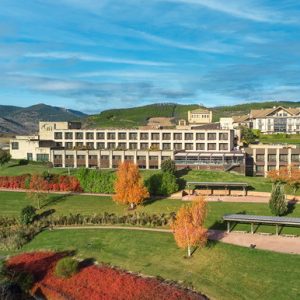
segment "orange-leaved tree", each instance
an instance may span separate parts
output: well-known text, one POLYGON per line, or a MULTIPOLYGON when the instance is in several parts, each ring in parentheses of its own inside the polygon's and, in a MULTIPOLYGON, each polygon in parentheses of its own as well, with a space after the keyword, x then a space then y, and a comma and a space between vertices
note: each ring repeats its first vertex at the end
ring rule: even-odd
POLYGON ((278 170, 272 170, 267 173, 267 177, 275 184, 278 183, 282 184, 286 184, 290 186, 293 190, 295 194, 298 189, 299 189, 300 185, 300 170, 299 168, 292 165, 288 165, 288 166, 283 167, 278 170))
POLYGON ((124 204, 130 204, 130 207, 133 208, 138 204, 142 202, 146 198, 150 196, 146 187, 145 187, 140 174, 138 166, 132 162, 128 161, 125 161, 119 165, 117 173, 117 178, 115 184, 115 194, 113 198, 115 201, 124 204))
POLYGON ((206 217, 207 211, 207 207, 206 202, 203 197, 199 197, 191 204, 193 205, 182 206, 177 213, 175 219, 171 225, 174 235, 175 240, 177 244, 180 248, 187 248, 189 258, 191 255, 191 250, 193 246, 205 246, 207 241, 207 230, 204 226, 204 222, 206 217))
POLYGON ((39 209, 41 208, 41 204, 47 197, 46 193, 44 192, 48 190, 48 182, 44 180, 42 176, 38 175, 32 175, 30 183, 30 191, 31 192, 27 193, 27 198, 37 204, 37 208, 39 209))

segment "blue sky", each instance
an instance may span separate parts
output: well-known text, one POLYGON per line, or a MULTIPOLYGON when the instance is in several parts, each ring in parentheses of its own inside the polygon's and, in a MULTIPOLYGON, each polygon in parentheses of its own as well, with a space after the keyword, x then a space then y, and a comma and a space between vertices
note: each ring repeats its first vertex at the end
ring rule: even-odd
POLYGON ((296 0, 225 0, 58 0, 0 0, 0 104, 26 106, 41 103, 81 110, 88 113, 95 113, 109 108, 128 107, 159 102, 196 103, 210 106, 243 103, 251 101, 280 100, 300 101, 300 3, 296 0))

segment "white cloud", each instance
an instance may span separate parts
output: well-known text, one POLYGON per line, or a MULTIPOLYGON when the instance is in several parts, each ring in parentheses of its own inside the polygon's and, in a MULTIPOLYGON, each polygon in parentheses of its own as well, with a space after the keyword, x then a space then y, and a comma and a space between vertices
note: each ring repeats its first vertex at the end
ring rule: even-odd
POLYGON ((137 60, 131 59, 127 59, 108 57, 73 52, 41 52, 39 53, 28 53, 23 56, 33 58, 54 59, 73 60, 87 61, 90 62, 100 62, 118 64, 143 65, 146 66, 170 66, 173 64, 171 63, 157 61, 137 60))

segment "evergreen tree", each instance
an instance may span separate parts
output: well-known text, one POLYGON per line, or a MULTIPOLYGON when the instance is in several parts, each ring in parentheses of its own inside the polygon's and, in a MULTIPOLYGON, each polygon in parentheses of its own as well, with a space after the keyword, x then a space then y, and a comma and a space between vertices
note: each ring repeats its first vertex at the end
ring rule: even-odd
POLYGON ((269 202, 269 206, 271 210, 272 214, 276 215, 277 216, 284 215, 287 211, 288 207, 287 206, 286 197, 284 191, 284 187, 283 185, 279 183, 275 183, 273 186, 271 196, 269 202))
POLYGON ((176 171, 176 166, 174 161, 170 159, 169 159, 162 161, 161 168, 163 172, 165 172, 175 175, 176 171))

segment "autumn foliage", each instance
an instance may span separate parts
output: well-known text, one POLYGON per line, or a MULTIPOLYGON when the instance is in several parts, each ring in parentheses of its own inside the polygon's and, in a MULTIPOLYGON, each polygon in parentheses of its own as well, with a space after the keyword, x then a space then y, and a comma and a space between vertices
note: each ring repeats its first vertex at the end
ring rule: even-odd
POLYGON ((47 180, 41 175, 34 175, 26 174, 28 175, 12 176, 0 176, 0 188, 17 189, 27 189, 41 191, 65 191, 80 192, 83 191, 77 178, 73 176, 64 176, 52 175, 51 179, 47 180))
POLYGON ((196 293, 181 289, 176 286, 165 283, 157 279, 151 278, 145 278, 103 265, 99 267, 91 265, 80 269, 78 273, 67 279, 55 276, 54 270, 57 262, 67 254, 63 253, 42 252, 37 252, 33 253, 26 253, 10 258, 7 264, 8 270, 16 272, 24 272, 32 274, 34 278, 34 283, 31 293, 41 292, 48 300, 63 300, 72 299, 81 300, 90 299, 94 300, 131 299, 149 299, 153 300, 164 299, 172 300, 179 299, 188 300, 205 299, 202 295, 196 293))
POLYGON ((207 241, 207 229, 204 228, 204 223, 206 216, 207 211, 207 207, 206 203, 202 197, 198 197, 191 205, 186 206, 182 206, 177 213, 175 221, 171 225, 172 230, 173 228, 174 237, 177 244, 180 248, 188 248, 188 256, 191 256, 191 247, 196 246, 204 246, 207 241))
POLYGON ((271 170, 267 173, 267 177, 274 183, 286 184, 288 185, 296 192, 300 186, 300 169, 291 165, 278 169, 276 170, 271 170))
POLYGON ((115 201, 124 204, 129 204, 132 206, 140 203, 146 198, 150 196, 146 187, 145 187, 140 174, 138 166, 131 162, 125 161, 120 164, 117 173, 117 179, 115 183, 115 195, 113 198, 115 201))

